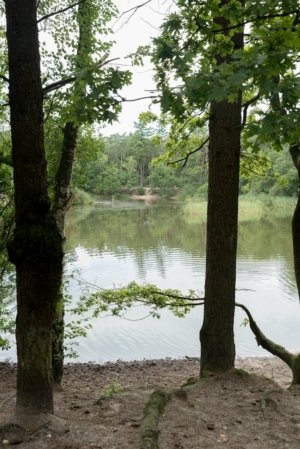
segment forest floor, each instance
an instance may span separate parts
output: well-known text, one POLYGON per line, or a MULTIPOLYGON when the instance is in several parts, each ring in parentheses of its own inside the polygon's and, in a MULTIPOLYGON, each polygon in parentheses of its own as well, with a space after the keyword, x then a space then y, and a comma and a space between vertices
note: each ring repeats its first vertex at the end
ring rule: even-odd
MULTIPOLYGON (((271 358, 238 358, 235 366, 241 370, 211 376, 199 381, 199 359, 194 358, 134 361, 100 364, 66 364, 61 390, 55 392, 55 415, 40 415, 36 418, 25 417, 14 426, 0 427, 0 446, 6 447, 11 444, 28 449, 90 449, 141 448, 141 433, 145 428, 144 411, 145 405, 154 390, 172 391, 179 388, 190 378, 195 378, 195 384, 190 381, 185 394, 172 394, 159 417, 158 432, 159 449, 213 449, 223 446, 236 449, 300 449, 300 389, 296 387, 288 388, 291 381, 291 371, 281 360, 271 358), (246 375, 243 370, 251 375, 246 375)), ((13 416, 16 398, 16 364, 0 363, 0 424, 16 422, 13 416)))

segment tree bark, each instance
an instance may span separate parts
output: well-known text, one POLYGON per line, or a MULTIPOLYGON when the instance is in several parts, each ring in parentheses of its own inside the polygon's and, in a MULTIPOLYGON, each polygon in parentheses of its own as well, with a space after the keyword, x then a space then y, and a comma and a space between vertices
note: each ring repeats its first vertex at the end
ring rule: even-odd
MULTIPOLYGON (((67 122, 64 127, 63 132, 64 136, 60 162, 58 170, 56 174, 55 181, 54 197, 52 211, 62 238, 62 251, 64 251, 65 235, 65 228, 66 216, 70 206, 72 198, 71 184, 73 167, 74 163, 79 131, 79 125, 76 125, 72 122, 67 122)), ((79 69, 92 62, 91 55, 92 23, 93 2, 89 1, 82 2, 78 7, 78 19, 79 35, 77 53, 76 69, 79 69)), ((56 310, 56 314, 53 326, 53 340, 52 344, 53 360, 53 380, 56 385, 60 385, 63 375, 64 353, 64 301, 62 292, 61 291, 56 310)), ((77 96, 83 96, 86 88, 79 83, 75 83, 74 91, 77 96)))
MULTIPOLYGON (((55 179, 55 185, 52 212, 57 224, 62 240, 62 251, 64 251, 65 235, 65 229, 66 215, 70 206, 72 198, 71 184, 73 168, 78 137, 79 127, 74 125, 72 122, 67 122, 63 130, 64 136, 60 162, 55 179)), ((56 313, 53 325, 52 358, 53 370, 53 380, 56 385, 60 385, 63 375, 64 353, 64 299, 61 291, 56 309, 56 313)))
POLYGON ((54 219, 50 212, 50 202, 47 191, 47 178, 43 128, 43 99, 40 75, 40 64, 38 34, 35 0, 7 0, 5 4, 6 8, 8 49, 10 84, 9 91, 11 119, 12 152, 14 173, 15 195, 16 226, 13 237, 8 244, 9 260, 15 264, 17 277, 17 309, 16 332, 18 363, 17 382, 17 396, 16 413, 25 413, 53 412, 52 379, 52 327, 62 276, 62 252, 61 237, 54 219))
MULTIPOLYGON (((209 165, 207 229, 206 268, 204 318, 200 333, 201 347, 201 364, 200 373, 203 377, 207 371, 225 371, 233 367, 235 358, 234 331, 235 290, 238 219, 239 160, 240 155, 241 113, 241 94, 235 103, 230 103, 226 100, 211 103, 209 130, 209 165)), ((236 33, 232 38, 235 49, 243 47, 243 33, 236 33)), ((216 55, 217 65, 231 62, 231 55, 224 56, 216 55)), ((220 27, 228 28, 229 22, 222 17, 218 17, 213 20, 220 27)), ((228 0, 224 0, 219 6, 226 4, 228 0)))
MULTIPOLYGON (((298 192, 298 198, 292 221, 292 235, 293 245, 294 265, 294 269, 299 298, 300 298, 300 237, 299 239, 300 233, 300 197, 298 192)), ((296 143, 298 144, 290 145, 289 151, 297 171, 299 182, 300 180, 300 143, 296 143)))
POLYGON ((72 174, 78 138, 79 126, 74 126, 73 122, 67 122, 63 130, 64 139, 61 153, 60 163, 55 178, 54 196, 52 210, 54 216, 59 230, 64 240, 65 238, 65 222, 66 214, 70 206, 73 195, 72 196, 71 186, 72 174))
POLYGON ((258 344, 275 356, 276 356, 286 363, 292 371, 293 377, 292 384, 300 384, 300 353, 294 355, 281 346, 268 339, 262 332, 257 325, 252 316, 250 312, 244 305, 236 303, 236 306, 242 308, 246 313, 248 317, 251 330, 255 336, 258 344))

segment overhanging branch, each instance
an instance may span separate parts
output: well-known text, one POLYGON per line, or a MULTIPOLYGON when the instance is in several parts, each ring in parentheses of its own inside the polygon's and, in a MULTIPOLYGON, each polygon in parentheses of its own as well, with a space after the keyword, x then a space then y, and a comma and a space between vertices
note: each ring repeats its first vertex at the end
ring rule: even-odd
POLYGON ((180 296, 169 294, 168 294, 161 292, 157 291, 153 291, 152 294, 157 294, 162 296, 169 297, 174 299, 178 299, 192 301, 204 301, 205 298, 198 297, 194 298, 188 297, 180 296))
POLYGON ((258 345, 262 346, 265 349, 272 354, 278 357, 282 360, 292 369, 294 357, 294 355, 281 346, 268 339, 261 331, 254 320, 250 312, 247 307, 239 303, 235 303, 236 306, 242 308, 246 313, 248 317, 249 321, 250 327, 256 338, 258 345))

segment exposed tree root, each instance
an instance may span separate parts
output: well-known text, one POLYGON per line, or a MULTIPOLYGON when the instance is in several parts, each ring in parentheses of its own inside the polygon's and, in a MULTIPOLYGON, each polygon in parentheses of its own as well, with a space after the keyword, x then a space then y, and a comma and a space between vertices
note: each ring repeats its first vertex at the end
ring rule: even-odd
POLYGON ((254 320, 250 312, 244 305, 236 303, 236 306, 242 308, 246 313, 248 317, 249 321, 250 327, 256 338, 258 344, 272 354, 278 357, 282 360, 289 366, 292 371, 293 377, 292 384, 300 384, 300 353, 295 355, 291 353, 281 346, 268 339, 261 331, 254 320))
POLYGON ((264 411, 270 406, 276 410, 278 409, 278 405, 277 402, 269 397, 272 393, 282 393, 282 390, 270 389, 272 390, 268 390, 261 396, 260 401, 260 407, 261 411, 264 411))
POLYGON ((187 390, 192 384, 188 383, 183 385, 180 389, 175 389, 168 391, 157 390, 152 393, 149 400, 146 404, 144 412, 144 418, 140 433, 141 437, 140 445, 140 449, 159 449, 158 440, 158 423, 159 415, 164 412, 164 408, 167 403, 171 399, 172 395, 184 400, 187 400, 187 390))
POLYGON ((0 403, 0 411, 2 408, 8 401, 9 403, 9 400, 15 396, 16 396, 16 393, 15 392, 10 395, 10 396, 0 403))
POLYGON ((163 413, 164 408, 167 402, 170 400, 171 394, 165 391, 157 390, 152 393, 149 400, 146 404, 144 412, 144 420, 141 429, 141 438, 140 449, 158 449, 158 422, 159 414, 163 413))

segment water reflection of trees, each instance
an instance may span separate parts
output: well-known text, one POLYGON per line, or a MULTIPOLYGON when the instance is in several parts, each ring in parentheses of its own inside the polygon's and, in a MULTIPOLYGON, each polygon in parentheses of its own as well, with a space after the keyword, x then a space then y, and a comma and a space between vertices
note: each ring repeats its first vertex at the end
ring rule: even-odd
POLYGON ((197 223, 187 226, 181 211, 180 205, 176 206, 171 203, 164 203, 145 209, 129 209, 125 210, 93 208, 81 217, 81 211, 74 210, 68 219, 67 234, 67 251, 79 245, 84 246, 88 249, 97 248, 99 252, 109 251, 119 255, 127 255, 128 251, 140 253, 149 250, 154 251, 158 249, 158 254, 161 258, 161 248, 165 247, 181 249, 192 254, 197 254, 204 251, 205 243, 205 232, 199 232, 199 227, 197 223))
MULTIPOLYGON (((108 252, 120 258, 133 257, 141 278, 145 277, 146 271, 150 264, 154 264, 164 278, 166 268, 174 255, 174 249, 194 259, 204 258, 205 254, 206 232, 206 224, 202 217, 193 216, 193 220, 184 215, 180 204, 169 202, 160 202, 149 206, 120 208, 94 207, 79 209, 74 209, 68 218, 67 233, 67 252, 71 253, 78 245, 84 247, 91 253, 101 255, 108 252)), ((263 261, 280 258, 282 262, 280 266, 280 277, 288 290, 294 289, 294 280, 291 233, 291 217, 282 216, 274 211, 258 217, 252 217, 248 220, 242 220, 239 225, 238 256, 239 260, 250 261, 263 261)))

